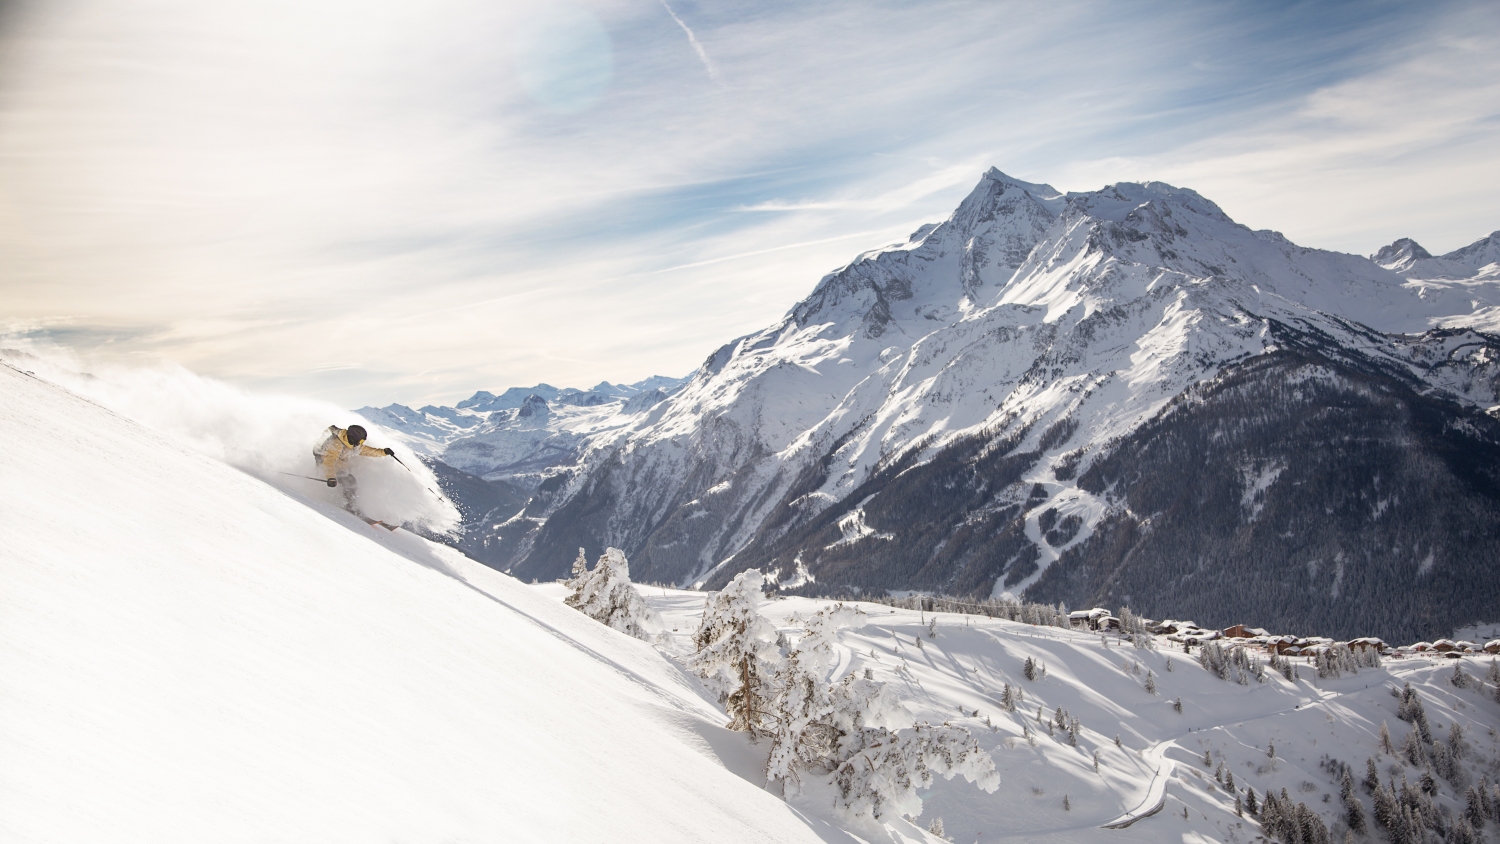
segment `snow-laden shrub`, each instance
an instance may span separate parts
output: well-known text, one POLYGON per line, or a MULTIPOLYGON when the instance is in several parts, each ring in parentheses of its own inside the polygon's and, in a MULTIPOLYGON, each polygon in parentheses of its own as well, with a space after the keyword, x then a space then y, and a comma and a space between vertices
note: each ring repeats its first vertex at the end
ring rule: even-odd
POLYGON ((828 776, 841 794, 838 809, 851 820, 870 819, 881 821, 922 812, 918 791, 931 785, 934 775, 961 776, 992 793, 1000 782, 992 760, 965 728, 914 724, 894 692, 868 675, 849 675, 836 683, 828 683, 828 675, 838 661, 835 649, 839 629, 864 626, 866 614, 843 604, 829 606, 800 623, 802 635, 792 646, 759 614, 764 580, 757 570, 743 572, 709 603, 695 640, 697 651, 687 662, 720 694, 732 719, 728 727, 771 738, 765 769, 767 782, 779 781, 788 795, 798 792, 804 775, 828 776))
POLYGON ((957 726, 918 724, 910 728, 897 731, 867 727, 850 732, 840 744, 839 755, 842 759, 834 772, 834 781, 840 791, 843 813, 852 819, 869 818, 881 821, 906 815, 915 816, 920 814, 923 805, 917 791, 931 787, 935 773, 949 779, 960 775, 990 794, 999 788, 999 776, 988 753, 981 749, 967 730, 957 726))
POLYGON ((695 653, 686 660, 687 666, 703 678, 710 689, 718 694, 730 717, 729 729, 760 735, 770 723, 770 702, 776 693, 771 681, 781 660, 776 628, 760 614, 759 608, 764 598, 764 578, 759 570, 751 569, 740 574, 711 599, 694 638, 695 653))
POLYGON ((960 775, 992 793, 1000 780, 988 753, 984 752, 966 729, 947 725, 937 727, 921 724, 902 729, 910 717, 891 689, 867 677, 851 675, 832 685, 825 679, 837 661, 834 646, 839 629, 862 627, 866 614, 838 603, 802 621, 803 635, 776 672, 768 726, 773 743, 766 764, 767 782, 779 780, 789 793, 799 789, 802 773, 832 775, 841 797, 840 811, 851 819, 883 820, 922 812, 917 791, 929 787, 935 774, 950 778, 960 775))
POLYGON ((607 626, 643 640, 654 641, 663 628, 660 619, 648 606, 631 584, 627 559, 621 550, 608 547, 592 570, 587 569, 584 549, 580 548, 572 569, 572 578, 566 583, 572 592, 565 598, 565 603, 607 626))

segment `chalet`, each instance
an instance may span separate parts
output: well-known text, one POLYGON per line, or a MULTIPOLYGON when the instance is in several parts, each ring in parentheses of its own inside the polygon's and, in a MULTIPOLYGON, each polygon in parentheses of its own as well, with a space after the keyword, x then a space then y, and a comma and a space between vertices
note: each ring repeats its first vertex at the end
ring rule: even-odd
POLYGON ((1094 609, 1070 612, 1068 616, 1070 627, 1077 629, 1088 629, 1093 631, 1114 630, 1121 630, 1120 620, 1105 609, 1101 608, 1094 609))
POLYGON ((1500 654, 1500 639, 1495 639, 1486 643, 1483 648, 1486 653, 1493 654, 1500 654))
POLYGON ((1171 641, 1194 645, 1200 644, 1222 638, 1223 634, 1217 630, 1208 630, 1190 626, 1185 626, 1176 632, 1168 634, 1167 638, 1171 641))
POLYGON ((1457 645, 1453 641, 1446 639, 1440 639, 1431 644, 1431 649, 1440 653, 1446 653, 1457 650, 1457 645))
POLYGON ((1222 634, 1226 638, 1252 639, 1264 639, 1270 635, 1265 629, 1248 627, 1243 624, 1238 624, 1222 630, 1222 634))
POLYGON ((1373 651, 1377 653, 1384 653, 1389 651, 1389 647, 1380 639, 1376 637, 1364 637, 1351 640, 1347 644, 1351 651, 1373 651))
POLYGON ((1148 629, 1155 634, 1174 634, 1186 629, 1196 628, 1194 621, 1182 621, 1167 619, 1150 625, 1148 629))

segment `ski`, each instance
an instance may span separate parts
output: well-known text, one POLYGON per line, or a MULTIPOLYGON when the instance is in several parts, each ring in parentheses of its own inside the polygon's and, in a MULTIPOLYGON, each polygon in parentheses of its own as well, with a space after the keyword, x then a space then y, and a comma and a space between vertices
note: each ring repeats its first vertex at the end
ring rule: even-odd
POLYGON ((396 531, 399 526, 386 523, 382 521, 361 516, 358 517, 371 526, 384 528, 392 532, 396 531))

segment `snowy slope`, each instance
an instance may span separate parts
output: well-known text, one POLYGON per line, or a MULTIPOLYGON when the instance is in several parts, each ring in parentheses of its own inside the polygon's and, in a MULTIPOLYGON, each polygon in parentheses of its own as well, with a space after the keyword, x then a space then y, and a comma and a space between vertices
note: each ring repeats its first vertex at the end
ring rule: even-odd
POLYGON ((806 819, 734 772, 746 768, 744 742, 718 728, 722 716, 681 673, 646 645, 620 636, 441 546, 367 526, 316 500, 298 498, 31 376, 0 366, 0 371, 0 704, 0 840, 20 842, 515 841, 848 841, 822 821, 806 819))
MULTIPOLYGON (((1494 335, 1432 333, 1440 327, 1493 330, 1500 325, 1500 278, 1480 274, 1460 282, 1417 281, 1358 256, 1299 247, 1273 231, 1250 231, 1195 192, 1158 183, 1113 185, 1098 191, 1066 194, 990 170, 949 219, 917 230, 907 242, 866 253, 826 278, 779 323, 718 349, 680 392, 630 425, 591 439, 580 470, 562 493, 524 514, 547 522, 513 568, 526 576, 553 577, 564 571, 577 543, 623 547, 643 576, 658 581, 717 584, 749 564, 789 570, 795 556, 817 571, 813 557, 834 546, 820 520, 851 519, 869 525, 867 544, 902 538, 900 524, 874 524, 868 505, 886 486, 873 487, 883 469, 928 464, 967 439, 984 439, 995 449, 1034 455, 1025 469, 989 482, 988 498, 964 505, 990 514, 1019 505, 1029 549, 1007 552, 998 570, 966 573, 951 568, 895 586, 979 593, 1025 590, 1120 507, 1077 483, 1097 456, 1162 412, 1175 399, 1238 364, 1288 348, 1289 338, 1387 373, 1420 392, 1475 409, 1500 403, 1494 335), (1045 542, 1052 519, 1078 526, 1045 542)), ((837 583, 890 587, 886 580, 841 573, 837 583)), ((932 544, 913 551, 908 570, 925 566, 932 544)))
MULTIPOLYGON (((1338 781, 1322 762, 1336 759, 1354 767, 1356 782, 1364 775, 1366 758, 1376 758, 1382 780, 1417 780, 1423 771, 1379 751, 1379 728, 1384 721, 1398 746, 1412 727, 1398 719, 1390 689, 1409 682, 1420 691, 1433 732, 1441 742, 1454 722, 1466 733, 1465 785, 1476 785, 1500 763, 1500 708, 1494 684, 1483 682, 1492 658, 1449 659, 1409 657, 1335 678, 1320 679, 1306 660, 1298 660, 1300 679, 1290 683, 1279 676, 1245 686, 1217 679, 1165 637, 1155 637, 1151 649, 1138 649, 1119 637, 953 613, 932 614, 860 602, 870 621, 864 628, 841 632, 834 678, 867 671, 893 686, 915 719, 964 725, 991 751, 1004 782, 999 791, 988 795, 959 781, 938 781, 925 797, 921 825, 941 816, 952 841, 1079 842, 1247 842, 1259 839, 1258 822, 1235 814, 1234 795, 1286 788, 1295 802, 1306 802, 1343 841, 1338 781), (1076 748, 1037 720, 1039 706, 1049 721, 1059 707, 1083 722, 1076 748), (1011 713, 999 704, 1005 683, 1024 691, 1024 701, 1011 713), (1028 657, 1045 662, 1045 678, 1026 681, 1021 666, 1028 657), (1451 684, 1455 663, 1476 683, 1464 690, 1451 684), (1214 776, 1221 765, 1236 781, 1233 791, 1214 776), (1144 690, 1147 671, 1155 673, 1156 695, 1144 690), (1104 827, 1140 817, 1123 830, 1104 827)), ((641 591, 675 633, 665 649, 685 655, 702 611, 703 593, 648 588, 641 591)), ((793 614, 806 618, 825 604, 789 596, 766 604, 764 613, 790 634, 793 614)), ((1439 780, 1437 803, 1455 819, 1462 812, 1464 788, 1439 780)), ((1360 787, 1356 792, 1372 828, 1370 794, 1360 787)), ((558 601, 565 588, 551 584, 534 588, 558 601)))

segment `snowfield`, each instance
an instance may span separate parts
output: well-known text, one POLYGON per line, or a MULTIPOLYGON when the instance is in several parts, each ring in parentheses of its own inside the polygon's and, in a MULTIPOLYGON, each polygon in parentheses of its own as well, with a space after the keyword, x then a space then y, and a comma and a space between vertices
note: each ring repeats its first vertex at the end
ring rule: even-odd
POLYGON ((318 501, 299 499, 46 383, 0 366, 0 686, 0 839, 7 842, 748 841, 848 841, 825 822, 806 818, 737 774, 749 749, 682 673, 648 646, 621 636, 452 551, 407 534, 374 529, 318 501))
MULTIPOLYGON (((1321 815, 1341 842, 1339 781, 1322 763, 1331 758, 1351 765, 1357 782, 1373 756, 1385 781, 1393 768, 1415 784, 1423 771, 1378 752, 1380 725, 1385 721, 1398 748, 1411 726, 1397 719, 1393 688, 1409 682, 1422 696, 1432 731, 1441 741, 1455 722, 1469 737, 1468 784, 1500 780, 1500 707, 1493 682, 1458 689, 1450 682, 1456 662, 1476 681, 1486 676, 1492 659, 1403 658, 1337 678, 1320 679, 1306 660, 1297 660, 1300 679, 1289 683, 1274 673, 1266 683, 1221 681, 1161 635, 1145 650, 1120 637, 954 613, 932 613, 858 602, 870 619, 863 629, 842 631, 836 677, 867 670, 895 687, 915 720, 965 725, 992 754, 1003 781, 999 791, 988 795, 960 781, 939 781, 925 797, 921 825, 940 816, 952 841, 1081 842, 1254 841, 1262 834, 1257 822, 1235 814, 1235 794, 1214 777, 1220 766, 1234 777, 1237 793, 1283 789, 1321 815), (1059 707, 1083 725, 1076 748, 1037 719, 1039 706, 1049 722, 1059 707), (1014 713, 1000 706, 1005 683, 1025 693, 1014 713), (1045 677, 1028 682, 1021 669, 1028 656, 1045 664, 1045 677), (1155 674, 1156 695, 1144 690, 1148 670, 1155 674)), ((703 607, 703 593, 639 587, 672 633, 665 650, 685 656, 703 607)), ((808 617, 826 602, 787 596, 767 603, 766 615, 790 633, 793 614, 808 617)), ((1464 809, 1463 792, 1440 780, 1440 803, 1457 817, 1464 809)), ((532 587, 558 600, 567 592, 560 583, 532 587)), ((1356 788, 1372 828, 1370 794, 1356 788)))
MULTIPOLYGON (((992 755, 1003 782, 992 795, 958 779, 934 783, 916 819, 852 828, 833 811, 833 786, 811 779, 792 801, 764 784, 765 747, 724 729, 725 712, 683 668, 706 599, 702 592, 636 587, 662 619, 659 645, 633 640, 563 605, 562 584, 526 585, 409 533, 374 529, 321 501, 273 485, 46 382, 0 365, 0 771, 0 840, 27 842, 721 841, 936 842, 925 830, 939 816, 953 842, 1250 842, 1262 835, 1257 820, 1235 814, 1236 797, 1285 790, 1344 840, 1336 761, 1352 766, 1357 783, 1373 758, 1382 783, 1418 782, 1425 770, 1379 750, 1383 722, 1398 749, 1415 727, 1398 718, 1394 688, 1411 683, 1439 744, 1459 725, 1463 755, 1433 799, 1450 824, 1464 812, 1464 787, 1500 780, 1500 710, 1489 658, 1388 658, 1383 666, 1323 679, 1301 658, 1298 680, 1222 681, 1162 636, 1140 649, 1121 636, 864 603, 868 624, 839 633, 832 679, 866 672, 895 690, 913 720, 965 726, 992 755), (1074 747, 1053 723, 1058 710, 1081 724, 1074 747), (1002 705, 1005 684, 1024 693, 1012 712, 1002 705), (1028 657, 1046 667, 1034 681, 1022 675, 1028 657)), ((766 602, 764 614, 787 634, 826 602, 788 597, 766 602)), ((1370 824, 1371 794, 1360 784, 1353 790, 1370 824)))

